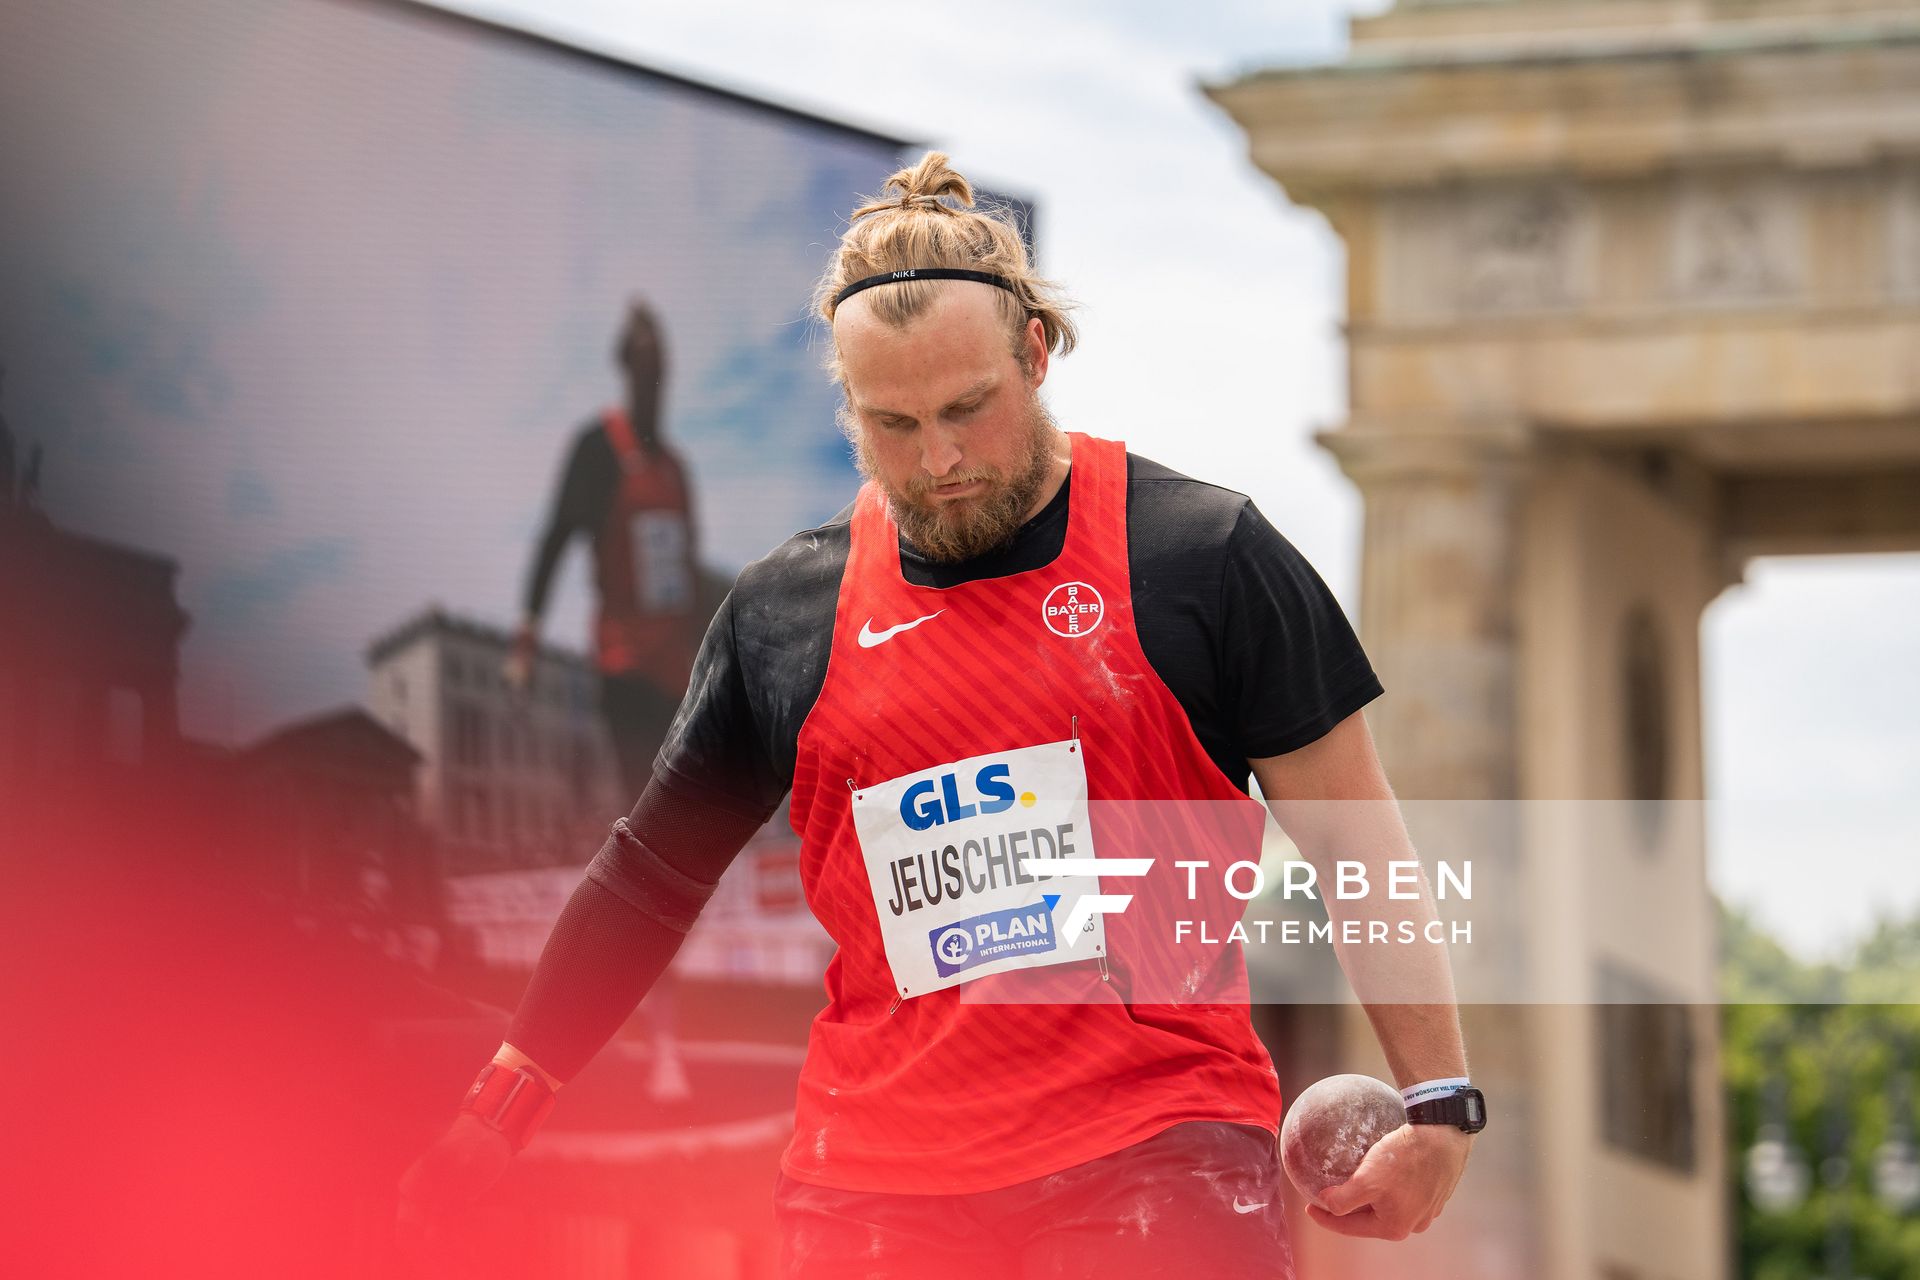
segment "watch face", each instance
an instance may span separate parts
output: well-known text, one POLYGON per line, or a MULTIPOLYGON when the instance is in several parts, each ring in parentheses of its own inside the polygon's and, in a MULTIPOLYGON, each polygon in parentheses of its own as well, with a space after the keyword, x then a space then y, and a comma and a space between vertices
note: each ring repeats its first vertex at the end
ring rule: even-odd
POLYGON ((1468 1088, 1444 1097, 1418 1103, 1408 1109, 1408 1122, 1414 1124, 1429 1124, 1454 1126, 1468 1133, 1477 1133, 1486 1127, 1486 1112, 1484 1098, 1480 1090, 1468 1088))

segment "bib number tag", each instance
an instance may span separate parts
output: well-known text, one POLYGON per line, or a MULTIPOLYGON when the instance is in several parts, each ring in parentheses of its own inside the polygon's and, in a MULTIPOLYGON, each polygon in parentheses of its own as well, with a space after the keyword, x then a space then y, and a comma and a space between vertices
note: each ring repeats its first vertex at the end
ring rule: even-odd
POLYGON ((683 611, 692 606, 693 586, 688 566, 689 535, 685 515, 675 511, 643 510, 631 516, 630 541, 635 572, 636 601, 645 613, 667 613, 683 611))
POLYGON ((1104 920, 1097 914, 1071 940, 1058 933, 1080 895, 1100 892, 1098 877, 1028 871, 1029 859, 1094 858, 1082 741, 1069 740, 972 757, 899 777, 854 792, 852 813, 897 994, 906 999, 995 974, 1104 957, 1104 920))

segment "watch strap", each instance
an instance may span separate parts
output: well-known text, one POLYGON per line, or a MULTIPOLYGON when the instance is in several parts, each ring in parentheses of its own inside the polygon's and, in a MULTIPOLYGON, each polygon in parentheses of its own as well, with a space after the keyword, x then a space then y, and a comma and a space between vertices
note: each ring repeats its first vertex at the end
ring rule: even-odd
POLYGON ((471 1112, 484 1122, 508 1137, 516 1153, 523 1150, 556 1102, 556 1096, 535 1073, 525 1067, 510 1067, 498 1062, 489 1062, 479 1073, 462 1103, 461 1110, 471 1112))
POLYGON ((1407 1108, 1408 1123, 1417 1124, 1451 1125, 1469 1133, 1477 1133, 1485 1128, 1487 1117, 1484 1097, 1478 1089, 1466 1088, 1444 1097, 1419 1102, 1407 1108))

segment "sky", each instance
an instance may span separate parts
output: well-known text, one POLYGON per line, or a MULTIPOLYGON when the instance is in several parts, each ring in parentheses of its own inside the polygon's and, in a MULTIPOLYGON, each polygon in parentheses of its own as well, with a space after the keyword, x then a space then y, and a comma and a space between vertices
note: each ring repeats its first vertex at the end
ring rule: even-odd
MULTIPOLYGON (((1341 244, 1318 213, 1295 206, 1247 161, 1245 137, 1196 87, 1259 66, 1337 61, 1346 45, 1346 16, 1385 8, 1326 0, 1236 0, 1198 5, 1096 0, 1040 6, 1004 0, 836 0, 798 5, 769 0, 637 5, 627 0, 497 0, 455 7, 949 150, 961 171, 1038 200, 1044 265, 1083 303, 1084 348, 1057 364, 1049 399, 1066 426, 1125 437, 1132 447, 1200 478, 1222 477, 1245 491, 1322 572, 1352 614, 1357 603, 1360 499, 1311 435, 1339 424, 1345 409, 1341 244)), ((1703 618, 1710 877, 1716 889, 1807 956, 1838 953, 1882 911, 1920 907, 1920 555, 1759 561, 1703 618)))

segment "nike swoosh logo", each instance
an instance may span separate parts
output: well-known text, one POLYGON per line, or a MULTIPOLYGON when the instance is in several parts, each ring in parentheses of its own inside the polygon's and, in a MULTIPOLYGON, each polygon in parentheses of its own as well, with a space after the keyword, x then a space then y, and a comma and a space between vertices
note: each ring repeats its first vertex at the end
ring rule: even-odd
POLYGON ((1247 1204, 1243 1204, 1237 1196, 1232 1205, 1235 1212, 1239 1214, 1246 1214, 1269 1206, 1270 1202, 1262 1202, 1247 1204))
POLYGON ((943 613, 944 609, 917 619, 890 627, 878 632, 873 631, 871 617, 864 623, 858 637, 859 644, 864 648, 872 648, 943 613))

